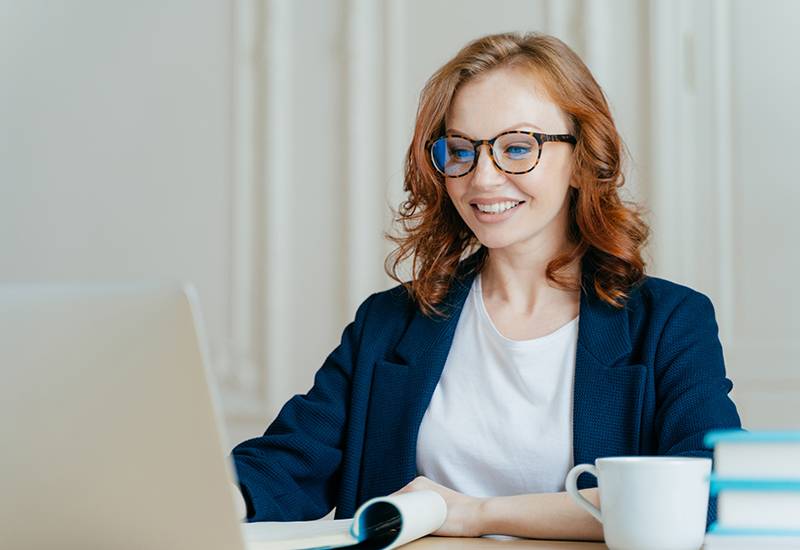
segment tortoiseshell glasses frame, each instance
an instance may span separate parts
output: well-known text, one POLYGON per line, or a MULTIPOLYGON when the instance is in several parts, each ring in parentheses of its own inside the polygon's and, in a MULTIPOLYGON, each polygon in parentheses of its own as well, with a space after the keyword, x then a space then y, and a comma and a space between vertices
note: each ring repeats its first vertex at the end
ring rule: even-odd
MULTIPOLYGON (((511 130, 502 133, 490 139, 480 140, 473 140, 465 136, 454 133, 449 133, 429 142, 427 146, 433 167, 441 174, 447 177, 462 177, 470 173, 477 164, 483 143, 488 145, 489 155, 497 169, 505 173, 515 175, 524 174, 533 170, 538 164, 542 154, 543 144, 547 142, 565 142, 573 145, 577 143, 576 137, 570 134, 548 134, 532 131, 511 130), (531 166, 522 170, 510 170, 501 166, 496 156, 495 145, 498 139, 518 136, 533 137, 537 144, 537 152, 536 157, 531 166), (448 156, 447 150, 448 140, 459 139, 462 145, 470 144, 472 149, 471 164, 461 163, 457 171, 447 172, 447 159, 441 159, 437 162, 436 154, 448 156), (444 166, 439 166, 442 160, 444 161, 444 166)), ((531 160, 523 158, 512 161, 526 164, 531 160)))

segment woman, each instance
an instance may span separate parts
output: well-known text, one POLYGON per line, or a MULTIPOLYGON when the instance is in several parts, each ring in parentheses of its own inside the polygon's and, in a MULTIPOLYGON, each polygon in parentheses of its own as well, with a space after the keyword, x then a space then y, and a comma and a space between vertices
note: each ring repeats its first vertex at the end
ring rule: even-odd
MULTIPOLYGON (((405 233, 392 239, 399 245, 386 267, 396 279, 399 262, 412 259, 412 280, 367 298, 318 373, 310 393, 290 399, 264 436, 241 443, 232 451, 250 521, 318 519, 335 506, 339 517, 350 517, 366 499, 399 491, 434 489, 446 498, 449 517, 437 534, 455 536, 505 534, 534 538, 602 539, 602 526, 572 503, 563 490, 569 467, 609 455, 710 455, 701 442, 706 430, 741 426, 725 373, 713 308, 706 296, 673 283, 645 276, 641 252, 649 230, 635 209, 621 202, 621 142, 602 92, 583 62, 561 41, 544 35, 503 34, 484 37, 466 46, 431 78, 422 92, 414 136, 407 155, 405 185, 408 197, 398 212, 405 233)), ((581 487, 588 499, 597 501, 595 480, 583 477, 581 487)))

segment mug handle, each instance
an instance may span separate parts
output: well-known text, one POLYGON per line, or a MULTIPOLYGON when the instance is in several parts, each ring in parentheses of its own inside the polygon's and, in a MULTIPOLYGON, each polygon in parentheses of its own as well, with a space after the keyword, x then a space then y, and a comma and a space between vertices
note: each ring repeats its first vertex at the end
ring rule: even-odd
POLYGON ((577 485, 577 479, 582 473, 586 472, 598 478, 597 470, 595 466, 591 464, 579 464, 571 469, 567 476, 565 484, 567 492, 570 496, 580 507, 584 509, 602 523, 601 511, 578 492, 577 485))

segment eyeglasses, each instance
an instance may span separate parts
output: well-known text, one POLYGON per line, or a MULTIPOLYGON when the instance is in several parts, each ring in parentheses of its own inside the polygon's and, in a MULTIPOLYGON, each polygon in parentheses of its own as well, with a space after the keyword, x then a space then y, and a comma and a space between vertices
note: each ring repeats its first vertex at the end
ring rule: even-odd
POLYGON ((490 140, 471 140, 463 136, 451 134, 439 138, 428 145, 433 165, 438 172, 447 177, 461 177, 472 171, 476 165, 481 147, 484 143, 488 144, 490 157, 498 169, 509 174, 524 174, 534 170, 541 156, 542 147, 545 142, 564 142, 574 144, 578 143, 574 135, 566 134, 555 135, 533 132, 513 130, 502 133, 490 140))

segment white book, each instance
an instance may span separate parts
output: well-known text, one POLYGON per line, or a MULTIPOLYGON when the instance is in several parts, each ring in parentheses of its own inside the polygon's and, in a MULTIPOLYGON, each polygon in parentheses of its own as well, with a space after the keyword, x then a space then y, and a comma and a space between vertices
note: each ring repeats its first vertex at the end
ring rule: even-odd
POLYGON ((340 548, 367 541, 371 548, 395 548, 434 532, 444 523, 447 513, 446 503, 438 493, 431 491, 416 491, 398 495, 375 498, 364 503, 356 512, 353 519, 292 522, 255 522, 242 525, 248 550, 285 550, 319 548, 340 548))
POLYGON ((751 490, 747 491, 727 490, 720 491, 718 498, 718 510, 717 523, 727 528, 751 529, 792 530, 800 531, 800 486, 798 491, 771 491, 751 490))
POLYGON ((708 433, 705 438, 706 447, 714 447, 714 468, 715 476, 721 478, 762 479, 800 479, 800 431, 749 432, 742 430, 723 430, 708 433))
POLYGON ((770 535, 740 534, 735 535, 731 534, 716 534, 710 533, 705 536, 703 550, 750 550, 789 549, 797 550, 800 546, 800 534, 795 536, 787 535, 770 535))
POLYGON ((711 494, 718 497, 718 514, 717 523, 723 529, 752 529, 790 531, 800 531, 800 432, 749 432, 742 430, 724 430, 708 433, 705 438, 705 445, 714 447, 714 472, 711 477, 711 494))

